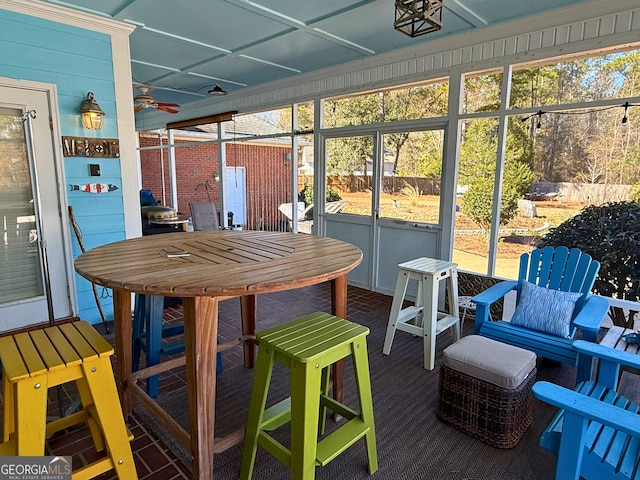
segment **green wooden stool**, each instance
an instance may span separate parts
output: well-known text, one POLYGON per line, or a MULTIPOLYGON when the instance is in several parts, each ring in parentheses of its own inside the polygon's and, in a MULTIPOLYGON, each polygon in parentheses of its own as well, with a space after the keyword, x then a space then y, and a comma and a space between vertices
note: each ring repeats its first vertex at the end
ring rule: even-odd
POLYGON ((378 467, 370 380, 366 342, 367 328, 325 313, 314 313, 294 321, 262 332, 257 335, 259 347, 244 444, 240 478, 246 480, 251 479, 258 445, 265 449, 291 470, 291 478, 295 480, 310 480, 314 478, 316 466, 324 466, 361 438, 365 437, 368 459, 368 469, 370 474, 376 473, 378 467), (361 413, 359 413, 329 397, 328 393, 330 368, 332 364, 351 355, 352 357, 361 413), (267 396, 274 360, 290 368, 290 397, 265 410, 267 396), (324 433, 327 408, 347 419, 346 423, 320 440, 317 438, 324 433), (273 438, 269 432, 291 421, 290 450, 273 438))

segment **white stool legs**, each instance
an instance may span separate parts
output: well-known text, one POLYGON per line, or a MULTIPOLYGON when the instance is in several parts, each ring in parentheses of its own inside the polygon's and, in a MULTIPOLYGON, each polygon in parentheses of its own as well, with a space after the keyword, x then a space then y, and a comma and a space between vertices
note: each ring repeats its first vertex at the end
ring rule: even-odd
POLYGON ((430 370, 434 369, 435 359, 435 343, 437 335, 449 327, 454 342, 460 340, 460 328, 458 302, 457 265, 453 263, 429 258, 421 258, 398 265, 399 271, 383 349, 384 355, 389 355, 396 330, 401 330, 424 338, 424 368, 430 370), (402 308, 409 280, 416 280, 418 284, 418 289, 415 305, 402 308), (438 312, 438 295, 440 283, 443 279, 447 281, 448 312, 438 312))

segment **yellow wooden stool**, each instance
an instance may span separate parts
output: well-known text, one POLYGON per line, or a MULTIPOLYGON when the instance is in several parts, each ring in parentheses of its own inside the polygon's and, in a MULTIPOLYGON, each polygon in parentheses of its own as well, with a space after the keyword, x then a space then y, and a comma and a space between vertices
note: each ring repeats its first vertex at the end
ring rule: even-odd
POLYGON ((3 390, 3 442, 0 446, 0 455, 41 456, 45 454, 45 437, 63 429, 84 422, 88 424, 96 449, 101 452, 106 449, 107 455, 73 473, 72 478, 76 480, 92 478, 112 469, 116 471, 119 479, 138 479, 129 441, 133 438, 126 427, 123 416, 110 360, 114 348, 85 320, 61 325, 0 338, 0 360, 2 364, 3 390), (47 423, 47 389, 71 381, 75 381, 83 409, 47 423))
POLYGON ((251 479, 258 445, 262 447, 290 468, 292 480, 313 480, 316 466, 324 466, 364 436, 367 453, 369 474, 375 473, 378 467, 366 338, 369 332, 367 328, 325 313, 314 313, 283 325, 260 332, 256 336, 259 347, 244 444, 240 478, 246 480, 251 479), (359 413, 329 397, 329 371, 332 364, 348 356, 352 357, 360 407, 359 413), (271 375, 275 360, 290 369, 291 397, 265 409, 271 375), (349 421, 318 441, 318 435, 324 433, 327 409, 339 414, 349 421), (268 433, 290 421, 290 450, 268 433))

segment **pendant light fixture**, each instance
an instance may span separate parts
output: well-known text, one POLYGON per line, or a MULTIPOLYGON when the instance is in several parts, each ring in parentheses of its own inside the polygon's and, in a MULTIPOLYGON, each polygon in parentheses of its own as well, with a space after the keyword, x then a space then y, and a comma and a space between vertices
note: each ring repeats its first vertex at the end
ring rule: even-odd
POLYGON ((208 94, 214 96, 223 96, 227 94, 228 93, 219 86, 220 85, 215 85, 212 89, 208 91, 208 94))
POLYGON ((443 0, 395 0, 395 15, 394 28, 399 31, 411 37, 416 37, 428 33, 440 30, 442 27, 442 14, 443 0))

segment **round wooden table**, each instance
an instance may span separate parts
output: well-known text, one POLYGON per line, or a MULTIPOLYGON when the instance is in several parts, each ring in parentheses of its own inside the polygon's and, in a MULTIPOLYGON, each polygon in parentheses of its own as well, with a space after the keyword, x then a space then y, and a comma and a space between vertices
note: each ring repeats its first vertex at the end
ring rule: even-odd
MULTIPOLYGON (((213 479, 213 456, 241 441, 243 428, 224 438, 214 440, 216 377, 216 352, 226 344, 217 345, 218 315, 218 302, 229 297, 241 296, 243 335, 255 335, 256 294, 294 289, 327 281, 332 281, 332 314, 346 319, 347 275, 362 261, 362 252, 351 244, 330 238, 288 233, 253 231, 199 231, 140 237, 100 246, 80 255, 75 262, 75 270, 85 278, 97 284, 113 289, 117 374, 124 414, 130 415, 133 393, 142 400, 193 453, 193 478, 213 479), (135 373, 131 372, 132 326, 131 311, 131 292, 183 298, 185 356, 135 373), (186 364, 190 432, 186 432, 150 399, 136 381, 182 363, 186 364)), ((334 373, 334 396, 341 400, 343 368, 341 364, 334 373)), ((245 365, 250 366, 253 361, 253 344, 245 343, 245 365)))

